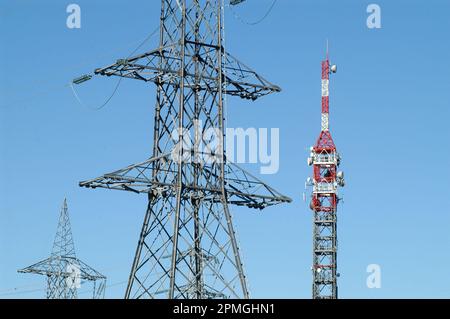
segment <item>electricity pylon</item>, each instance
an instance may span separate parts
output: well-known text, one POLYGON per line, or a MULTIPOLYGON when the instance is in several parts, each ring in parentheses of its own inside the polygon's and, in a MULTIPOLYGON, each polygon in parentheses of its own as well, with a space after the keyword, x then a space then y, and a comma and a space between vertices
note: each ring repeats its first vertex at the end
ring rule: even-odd
POLYGON ((127 59, 121 59, 109 66, 95 70, 95 74, 128 78, 156 84, 156 98, 153 154, 151 159, 79 184, 83 187, 115 189, 147 194, 148 205, 130 274, 125 298, 249 298, 249 293, 229 208, 229 204, 261 209, 291 200, 226 159, 224 147, 225 128, 224 117, 224 94, 252 100, 281 90, 226 52, 222 44, 222 0, 161 0, 161 7, 159 48, 127 59))
POLYGON ((18 270, 19 273, 32 273, 47 276, 47 286, 46 299, 78 299, 77 291, 83 283, 88 282, 92 283, 93 298, 98 299, 103 298, 105 289, 106 277, 101 274, 86 264, 76 257, 70 222, 68 212, 67 203, 65 198, 60 214, 59 221, 52 251, 50 257, 44 260, 23 269, 18 270))

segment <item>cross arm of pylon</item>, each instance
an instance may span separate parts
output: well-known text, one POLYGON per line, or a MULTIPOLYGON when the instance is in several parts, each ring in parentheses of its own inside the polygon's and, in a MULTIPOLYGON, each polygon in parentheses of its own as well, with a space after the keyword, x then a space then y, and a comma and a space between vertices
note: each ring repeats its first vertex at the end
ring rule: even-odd
POLYGON ((254 176, 237 165, 233 163, 228 163, 226 169, 227 174, 225 180, 226 188, 230 203, 242 206, 247 206, 253 208, 263 209, 263 208, 281 203, 288 203, 292 201, 289 197, 283 195, 267 184, 254 176))
MULTIPOLYGON (((146 193, 165 194, 174 193, 173 185, 175 185, 177 171, 175 162, 170 159, 170 154, 153 158, 141 163, 131 165, 125 168, 88 181, 83 181, 78 184, 82 187, 91 188, 102 188, 129 191, 137 193, 146 193)), ((262 209, 266 207, 285 202, 291 202, 291 199, 281 194, 263 182, 233 163, 227 163, 225 182, 225 187, 228 198, 228 203, 236 205, 262 209)), ((215 185, 206 184, 201 186, 183 185, 188 190, 194 192, 204 192, 203 196, 210 200, 214 200, 219 201, 222 190, 215 185)), ((214 170, 211 165, 203 165, 203 175, 214 175, 214 170)), ((209 180, 206 176, 204 180, 209 180)))
POLYGON ((77 258, 75 262, 77 263, 80 268, 80 273, 81 279, 92 280, 96 280, 101 279, 106 280, 106 276, 105 276, 85 263, 79 259, 77 258))
POLYGON ((168 62, 174 60, 170 55, 170 54, 163 49, 158 49, 149 52, 125 59, 118 59, 115 63, 102 68, 99 68, 94 71, 95 75, 116 76, 153 82, 164 81, 164 77, 168 78, 170 74, 174 75, 178 71, 169 69, 164 70, 158 65, 161 58, 167 59, 168 62), (167 73, 167 75, 163 74, 167 73))
MULTIPOLYGON (((223 78, 226 85, 226 93, 233 96, 238 96, 244 99, 248 99, 255 100, 260 97, 267 95, 271 93, 281 92, 281 88, 278 86, 271 83, 259 74, 230 54, 224 51, 224 57, 223 78)), ((201 60, 202 62, 207 63, 207 60, 201 60)))
POLYGON ((56 273, 56 272, 52 270, 54 261, 52 257, 45 259, 25 268, 21 269, 18 270, 19 273, 32 273, 44 275, 50 275, 56 273))
MULTIPOLYGON (((135 79, 147 82, 160 83, 172 83, 177 86, 176 80, 180 73, 179 68, 180 57, 172 53, 171 46, 167 46, 129 58, 116 60, 116 63, 95 70, 95 75, 112 76, 117 76, 125 78, 135 79)), ((230 95, 253 100, 271 93, 280 92, 281 88, 269 82, 259 74, 225 51, 223 54, 223 61, 222 76, 225 92, 230 95)), ((196 77, 195 73, 186 67, 185 72, 186 82, 185 87, 189 87, 190 83, 195 83, 196 88, 203 90, 217 89, 217 76, 218 68, 212 63, 208 53, 197 57, 204 67, 200 83, 194 81, 196 77)))
POLYGON ((68 266, 75 266, 79 269, 79 273, 80 279, 89 280, 106 279, 106 277, 79 259, 77 258, 61 256, 54 256, 41 261, 34 264, 28 267, 18 270, 19 273, 31 273, 50 276, 53 275, 60 275, 64 277, 69 277, 72 273, 68 266))

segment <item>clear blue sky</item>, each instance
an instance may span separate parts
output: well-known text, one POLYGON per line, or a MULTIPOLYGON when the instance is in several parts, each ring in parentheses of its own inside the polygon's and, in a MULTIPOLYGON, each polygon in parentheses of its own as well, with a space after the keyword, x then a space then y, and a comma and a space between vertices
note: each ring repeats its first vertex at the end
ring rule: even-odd
MULTIPOLYGON (((281 137, 280 172, 262 179, 295 200, 292 204, 273 207, 261 212, 233 208, 245 265, 253 297, 311 298, 311 213, 302 199, 304 181, 312 169, 306 165, 307 148, 314 143, 320 129, 320 62, 324 55, 326 37, 330 40, 330 57, 338 66, 338 73, 332 78, 330 104, 332 134, 343 158, 347 184, 344 190, 344 204, 339 207, 339 291, 342 298, 450 297, 450 213, 445 200, 449 197, 450 161, 449 143, 450 67, 448 33, 450 29, 450 1, 374 1, 382 8, 382 29, 370 31, 366 26, 368 1, 279 0, 268 18, 256 26, 244 25, 227 10, 226 43, 229 51, 282 88, 282 93, 269 96, 254 103, 232 98, 228 99, 228 125, 232 127, 279 127, 281 137), (367 289, 366 284, 366 266, 373 263, 380 264, 382 271, 382 289, 367 289)), ((78 31, 66 28, 66 7, 70 1, 1 1, 0 9, 0 297, 44 297, 44 291, 24 292, 45 287, 44 277, 18 274, 16 270, 49 256, 62 200, 67 196, 78 257, 108 277, 107 297, 122 298, 128 275, 145 209, 145 197, 125 192, 80 189, 77 182, 147 159, 151 152, 155 88, 133 80, 123 81, 117 94, 106 108, 96 112, 78 105, 66 84, 73 78, 128 55, 158 24, 159 1, 110 1, 76 0, 82 10, 82 27, 78 31)), ((79 87, 79 94, 87 104, 98 105, 108 97, 115 85, 115 79, 98 78, 79 87)), ((247 21, 257 20, 266 10, 272 0, 249 0, 235 10, 247 21)), ((143 50, 157 46, 155 37, 143 50)), ((257 173, 260 167, 254 164, 249 170, 257 173)))

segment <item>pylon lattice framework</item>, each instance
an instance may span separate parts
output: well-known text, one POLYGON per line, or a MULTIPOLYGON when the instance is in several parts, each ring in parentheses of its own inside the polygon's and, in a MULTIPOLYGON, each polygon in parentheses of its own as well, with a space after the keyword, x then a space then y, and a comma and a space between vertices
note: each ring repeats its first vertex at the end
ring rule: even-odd
POLYGON ((18 270, 19 273, 32 273, 46 276, 47 280, 46 299, 78 299, 78 288, 85 283, 91 283, 93 295, 91 296, 95 299, 100 299, 104 297, 106 281, 106 277, 95 270, 76 257, 75 249, 73 240, 66 199, 65 198, 61 211, 56 234, 52 250, 50 257, 23 269, 18 270))
POLYGON ((80 186, 94 188, 99 187, 147 194, 148 204, 125 295, 128 298, 249 298, 249 292, 228 204, 232 204, 260 209, 290 200, 236 165, 227 162, 223 145, 225 132, 223 108, 224 94, 254 100, 260 97, 281 90, 225 51, 222 45, 222 11, 221 0, 161 0, 160 43, 158 49, 130 58, 122 59, 111 65, 94 71, 99 75, 124 77, 156 84, 153 156, 148 160, 89 181, 81 182, 80 186), (215 138, 199 134, 194 128, 200 120, 203 124, 202 132, 212 129, 219 132, 220 140, 217 148, 201 151, 200 144, 211 145, 215 138), (186 132, 196 131, 188 137, 188 147, 177 142, 186 138, 186 132), (201 160, 206 156, 215 159, 211 161, 201 160))

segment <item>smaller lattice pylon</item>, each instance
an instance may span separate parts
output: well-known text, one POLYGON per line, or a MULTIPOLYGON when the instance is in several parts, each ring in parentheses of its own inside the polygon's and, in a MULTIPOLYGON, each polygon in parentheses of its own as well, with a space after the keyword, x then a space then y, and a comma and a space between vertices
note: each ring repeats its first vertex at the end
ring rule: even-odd
POLYGON ((43 275, 47 276, 47 286, 46 299, 78 299, 77 289, 83 284, 88 283, 92 284, 93 298, 97 299, 103 298, 106 284, 106 277, 76 257, 66 199, 64 200, 60 215, 56 234, 52 250, 50 257, 23 269, 18 270, 19 273, 31 273, 43 275))

